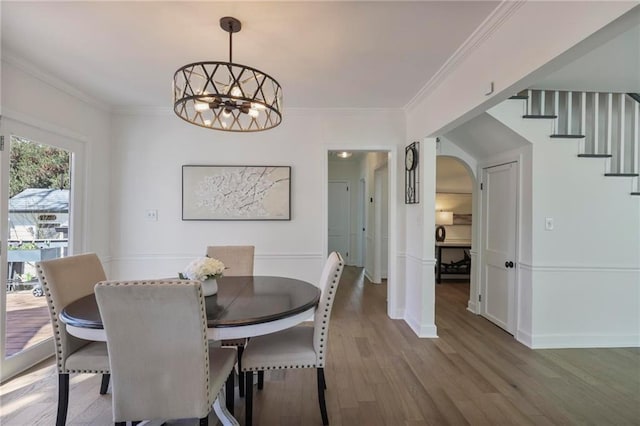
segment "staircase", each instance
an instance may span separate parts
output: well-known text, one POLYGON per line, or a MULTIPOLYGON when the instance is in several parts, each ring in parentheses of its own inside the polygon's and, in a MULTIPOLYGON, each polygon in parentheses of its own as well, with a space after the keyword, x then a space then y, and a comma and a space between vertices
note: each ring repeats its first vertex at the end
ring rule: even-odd
POLYGON ((562 91, 536 90, 526 90, 510 98, 526 100, 524 120, 554 119, 553 133, 549 137, 560 139, 579 139, 580 147, 578 157, 589 159, 603 159, 606 163, 605 176, 617 178, 630 178, 634 180, 631 195, 640 196, 639 164, 640 160, 639 140, 640 126, 640 95, 636 94, 562 91))

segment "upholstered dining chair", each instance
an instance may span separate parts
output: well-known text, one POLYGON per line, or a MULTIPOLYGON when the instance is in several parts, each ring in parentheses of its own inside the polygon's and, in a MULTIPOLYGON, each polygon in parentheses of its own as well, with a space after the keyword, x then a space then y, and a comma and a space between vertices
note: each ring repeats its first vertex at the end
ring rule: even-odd
POLYGON ((220 403, 220 399, 224 394, 224 384, 233 391, 233 370, 236 354, 235 350, 211 346, 207 339, 207 328, 204 298, 200 282, 186 280, 156 281, 106 281, 98 283, 95 288, 96 299, 106 335, 112 377, 113 417, 115 424, 124 426, 127 421, 184 419, 189 418, 200 418, 200 426, 208 424, 208 417, 212 408, 233 424, 238 424, 220 403))
MULTIPOLYGON (((326 388, 324 369, 327 353, 329 322, 331 312, 337 289, 344 266, 344 261, 338 252, 332 252, 327 259, 320 281, 321 295, 320 301, 315 311, 313 327, 301 325, 274 333, 251 338, 244 350, 242 361, 242 368, 245 374, 246 386, 245 411, 246 426, 252 425, 253 371, 262 373, 266 370, 304 368, 316 368, 317 380, 318 398, 323 425, 329 425, 324 393, 326 388)), ((259 378, 258 389, 262 388, 263 382, 259 378)))
POLYGON ((255 246, 244 246, 236 245, 234 246, 208 246, 205 254, 209 257, 217 259, 223 262, 225 266, 224 276, 249 276, 253 275, 254 267, 254 256, 255 246))
POLYGON ((38 277, 45 294, 54 331, 55 351, 58 376, 58 404, 56 426, 63 426, 66 422, 69 394, 69 373, 91 373, 102 374, 102 381, 99 394, 105 394, 108 388, 110 375, 107 348, 105 342, 93 342, 77 338, 68 333, 65 325, 59 318, 60 311, 70 303, 89 294, 93 293, 95 284, 106 279, 103 267, 97 255, 93 253, 90 253, 37 262, 36 266, 38 277))
MULTIPOLYGON (((228 245, 224 246, 208 246, 206 252, 206 256, 220 260, 225 266, 224 276, 252 276, 254 272, 254 255, 255 247, 246 245, 228 245)), ((224 347, 235 347, 237 350, 237 356, 239 383, 239 395, 244 397, 245 388, 244 375, 241 371, 241 360, 246 339, 233 339, 231 340, 223 340, 220 344, 224 347)))

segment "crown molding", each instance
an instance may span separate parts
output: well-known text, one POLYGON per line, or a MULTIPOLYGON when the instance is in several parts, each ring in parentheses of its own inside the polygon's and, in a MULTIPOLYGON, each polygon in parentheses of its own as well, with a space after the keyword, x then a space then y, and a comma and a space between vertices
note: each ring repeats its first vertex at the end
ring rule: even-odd
POLYGON ((51 75, 45 72, 39 67, 32 63, 20 57, 5 47, 2 51, 2 61, 17 68, 35 78, 87 104, 97 108, 105 112, 110 113, 112 109, 108 104, 98 100, 57 77, 51 75))
POLYGON ((491 13, 460 46, 417 93, 404 107, 405 112, 411 109, 425 97, 441 84, 444 79, 454 70, 474 51, 481 45, 511 17, 528 0, 503 0, 491 13))

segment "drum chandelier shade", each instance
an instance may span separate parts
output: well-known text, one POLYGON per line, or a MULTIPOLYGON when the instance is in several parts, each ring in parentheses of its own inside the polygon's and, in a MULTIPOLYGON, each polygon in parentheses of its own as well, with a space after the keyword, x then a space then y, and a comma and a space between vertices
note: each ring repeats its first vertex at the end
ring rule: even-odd
POLYGON ((220 27, 229 33, 229 62, 217 62, 211 61, 191 63, 180 68, 174 73, 173 88, 174 112, 185 121, 202 127, 219 130, 237 132, 249 132, 266 130, 277 126, 281 123, 282 91, 280 84, 268 74, 251 67, 232 63, 232 34, 241 30, 241 22, 231 17, 220 18, 220 27))

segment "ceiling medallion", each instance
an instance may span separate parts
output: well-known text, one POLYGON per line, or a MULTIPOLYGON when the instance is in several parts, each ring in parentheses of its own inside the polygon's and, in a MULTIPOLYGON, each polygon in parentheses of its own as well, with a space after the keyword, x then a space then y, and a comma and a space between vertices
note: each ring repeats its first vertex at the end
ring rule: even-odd
POLYGON ((232 34, 241 30, 241 22, 234 17, 224 17, 220 19, 220 28, 229 33, 229 62, 218 62, 211 61, 191 63, 180 68, 174 73, 173 88, 174 112, 185 121, 202 127, 219 130, 237 132, 249 132, 267 130, 279 125, 282 120, 282 90, 280 84, 268 74, 251 67, 232 63, 232 34))

